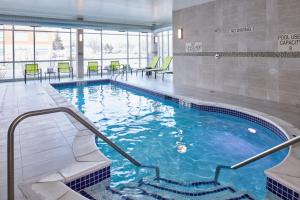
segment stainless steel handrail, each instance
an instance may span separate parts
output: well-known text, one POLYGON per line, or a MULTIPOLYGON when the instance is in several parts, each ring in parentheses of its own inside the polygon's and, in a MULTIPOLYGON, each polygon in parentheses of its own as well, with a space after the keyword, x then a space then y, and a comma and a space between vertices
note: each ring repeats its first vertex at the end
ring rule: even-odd
POLYGON ((289 147, 294 144, 300 142, 300 136, 298 136, 296 137, 291 139, 278 145, 271 148, 265 151, 247 159, 243 161, 231 166, 219 165, 217 166, 215 171, 214 182, 217 183, 218 183, 219 176, 222 169, 228 169, 233 170, 238 169, 256 161, 267 156, 271 154, 279 151, 285 148, 289 147))
POLYGON ((15 119, 11 124, 8 130, 7 143, 7 178, 8 190, 7 188, 8 196, 8 200, 14 200, 14 133, 15 129, 20 122, 27 118, 35 116, 55 113, 62 112, 66 113, 70 115, 79 122, 101 139, 123 156, 136 166, 141 168, 145 168, 154 169, 156 173, 156 178, 160 178, 160 171, 158 167, 154 166, 143 165, 128 154, 120 148, 109 139, 101 133, 84 119, 71 109, 66 107, 58 107, 56 108, 52 108, 33 111, 27 112, 22 114, 15 119))

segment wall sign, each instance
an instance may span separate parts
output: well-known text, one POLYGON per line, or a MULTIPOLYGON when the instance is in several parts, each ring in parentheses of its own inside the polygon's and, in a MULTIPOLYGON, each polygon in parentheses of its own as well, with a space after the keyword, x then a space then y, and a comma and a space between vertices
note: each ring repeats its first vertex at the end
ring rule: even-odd
POLYGON ((202 52, 202 42, 187 42, 185 45, 185 51, 188 53, 193 53, 202 52))
POLYGON ((291 51, 296 52, 300 51, 300 33, 294 33, 290 34, 280 34, 278 37, 278 51, 285 51, 283 52, 291 51))
POLYGON ((235 33, 248 32, 254 32, 254 26, 250 26, 252 27, 246 27, 232 28, 228 31, 231 33, 235 33))

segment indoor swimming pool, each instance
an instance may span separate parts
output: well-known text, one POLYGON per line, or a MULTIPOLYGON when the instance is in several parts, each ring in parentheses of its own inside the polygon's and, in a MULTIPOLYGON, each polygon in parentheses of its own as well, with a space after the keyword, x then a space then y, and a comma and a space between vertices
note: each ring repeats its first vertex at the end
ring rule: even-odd
MULTIPOLYGON (((180 181, 187 182, 213 179, 215 168, 218 164, 227 165, 235 164, 282 142, 283 140, 269 129, 248 120, 222 113, 205 111, 181 105, 177 102, 156 96, 145 91, 106 81, 89 83, 79 86, 75 84, 55 85, 56 89, 97 126, 100 131, 120 147, 141 163, 148 165, 160 166, 161 176, 180 181)), ((285 150, 269 156, 250 165, 235 171, 225 171, 221 174, 220 182, 225 185, 234 186, 239 190, 248 192, 258 199, 262 199, 266 192, 266 177, 263 172, 282 161, 289 151, 285 150)), ((102 152, 113 161, 111 169, 112 175, 112 187, 118 187, 146 176, 150 176, 154 173, 150 171, 139 170, 105 143, 96 138, 97 145, 102 152)))

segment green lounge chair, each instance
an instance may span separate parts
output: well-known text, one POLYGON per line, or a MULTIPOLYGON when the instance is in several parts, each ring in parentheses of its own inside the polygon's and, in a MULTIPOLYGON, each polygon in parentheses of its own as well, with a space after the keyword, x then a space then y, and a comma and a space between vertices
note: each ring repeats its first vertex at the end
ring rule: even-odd
POLYGON ((154 56, 151 61, 148 67, 139 69, 136 70, 136 77, 138 73, 138 71, 142 71, 142 78, 143 76, 143 72, 150 69, 155 69, 157 65, 160 58, 159 56, 154 56))
POLYGON ((169 72, 169 67, 171 62, 173 58, 172 56, 169 56, 165 57, 162 64, 160 69, 150 69, 145 71, 148 72, 154 72, 155 74, 155 78, 156 80, 157 73, 160 72, 169 72))
POLYGON ((88 72, 89 78, 91 73, 92 72, 96 72, 97 76, 99 72, 99 70, 98 61, 89 61, 88 64, 88 70, 87 68, 88 72))
POLYGON ((119 61, 111 61, 110 68, 110 69, 113 73, 114 76, 114 72, 120 69, 121 67, 121 65, 119 61))
POLYGON ((69 62, 59 62, 58 65, 58 77, 60 81, 60 74, 67 73, 68 73, 70 78, 72 75, 72 80, 73 78, 73 69, 70 65, 69 62))
POLYGON ((28 76, 32 76, 36 77, 37 76, 41 83, 42 79, 42 72, 40 68, 39 70, 38 64, 25 64, 24 77, 25 85, 27 81, 27 76, 30 75, 28 76))

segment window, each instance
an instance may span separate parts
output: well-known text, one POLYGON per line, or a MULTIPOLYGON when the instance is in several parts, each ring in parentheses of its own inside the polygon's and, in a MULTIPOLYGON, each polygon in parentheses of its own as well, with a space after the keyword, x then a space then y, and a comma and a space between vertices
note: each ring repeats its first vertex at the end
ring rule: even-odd
POLYGON ((25 27, 21 26, 23 27, 16 27, 14 31, 14 45, 15 61, 20 61, 15 63, 15 77, 18 78, 23 78, 24 76, 24 68, 26 63, 33 63, 34 61, 34 35, 33 28, 31 27, 25 27))
MULTIPOLYGON (((169 31, 169 56, 173 56, 173 35, 172 31, 169 31)), ((170 65, 170 70, 173 71, 173 62, 171 62, 170 65)))
POLYGON ((9 78, 9 79, 13 78, 13 65, 10 63, 13 59, 12 46, 12 32, 11 30, 7 30, 7 28, 11 28, 12 27, 2 26, 4 25, 0 26, 0 79, 5 79, 9 78))
POLYGON ((58 62, 65 61, 69 61, 71 66, 74 66, 72 62, 71 47, 70 41, 71 39, 71 30, 69 29, 46 27, 36 27, 35 30, 35 61, 39 66, 44 73, 48 68, 57 68, 58 62))
POLYGON ((13 59, 12 46, 12 31, 10 30, 0 29, 0 62, 5 62, 14 60, 13 59))
POLYGON ((168 31, 164 31, 163 34, 163 41, 162 39, 163 43, 163 58, 167 57, 169 54, 169 39, 168 35, 169 37, 168 31))
POLYGON ((70 60, 70 35, 69 33, 49 32, 36 32, 35 41, 35 48, 36 48, 35 52, 36 60, 48 60, 52 61, 57 60, 70 60))
MULTIPOLYGON (((50 67, 57 68, 58 62, 67 61, 74 67, 76 63, 76 30, 63 28, 49 27, 36 27, 26 26, 0 25, 0 79, 24 78, 24 72, 25 64, 30 63, 37 63, 44 73, 50 67)), ((118 60, 122 64, 130 64, 132 68, 146 67, 148 63, 148 58, 151 53, 151 33, 129 32, 84 29, 84 63, 85 73, 87 70, 87 61, 98 61, 99 64, 106 68, 112 60, 118 60)), ((76 67, 74 71, 76 74, 76 67)))
POLYGON ((34 41, 33 31, 20 31, 16 30, 14 33, 15 41, 14 39, 15 55, 15 60, 18 61, 29 61, 29 62, 34 60, 34 48, 33 39, 34 41))
POLYGON ((84 72, 87 73, 87 68, 89 60, 90 61, 97 61, 99 66, 103 64, 101 62, 102 56, 102 52, 101 31, 100 31, 85 29, 84 32, 84 61, 85 59, 84 66, 84 72))
POLYGON ((127 58, 127 37, 124 33, 124 35, 112 35, 104 34, 102 35, 103 49, 103 59, 111 59, 111 60, 123 58, 127 58))
MULTIPOLYGON (((158 54, 160 57, 160 66, 162 63, 164 58, 168 56, 173 56, 173 35, 172 30, 167 31, 159 32, 156 34, 158 38, 158 45, 157 43, 158 50, 158 54)), ((173 62, 171 62, 170 66, 170 70, 174 69, 173 68, 173 62)))
POLYGON ((101 56, 101 34, 100 34, 101 32, 97 33, 88 34, 90 33, 84 33, 84 55, 85 59, 94 59, 98 58, 98 60, 101 56))
POLYGON ((128 42, 129 58, 139 58, 140 54, 139 56, 140 49, 139 44, 140 44, 139 39, 139 35, 129 35, 128 38, 128 42))
POLYGON ((172 31, 169 31, 169 55, 172 56, 173 54, 173 36, 172 31))
POLYGON ((73 66, 75 56, 74 52, 75 48, 75 43, 74 30, 61 28, 38 27, 5 25, 0 27, 0 63, 1 69, 6 68, 5 76, 0 76, 3 79, 24 78, 24 72, 25 64, 30 63, 37 63, 43 71, 50 67, 57 67, 57 63, 60 61, 69 61, 73 66))
POLYGON ((160 59, 159 64, 161 65, 163 61, 163 55, 164 57, 163 53, 164 49, 163 44, 163 34, 162 32, 158 34, 158 54, 160 57, 160 59))

